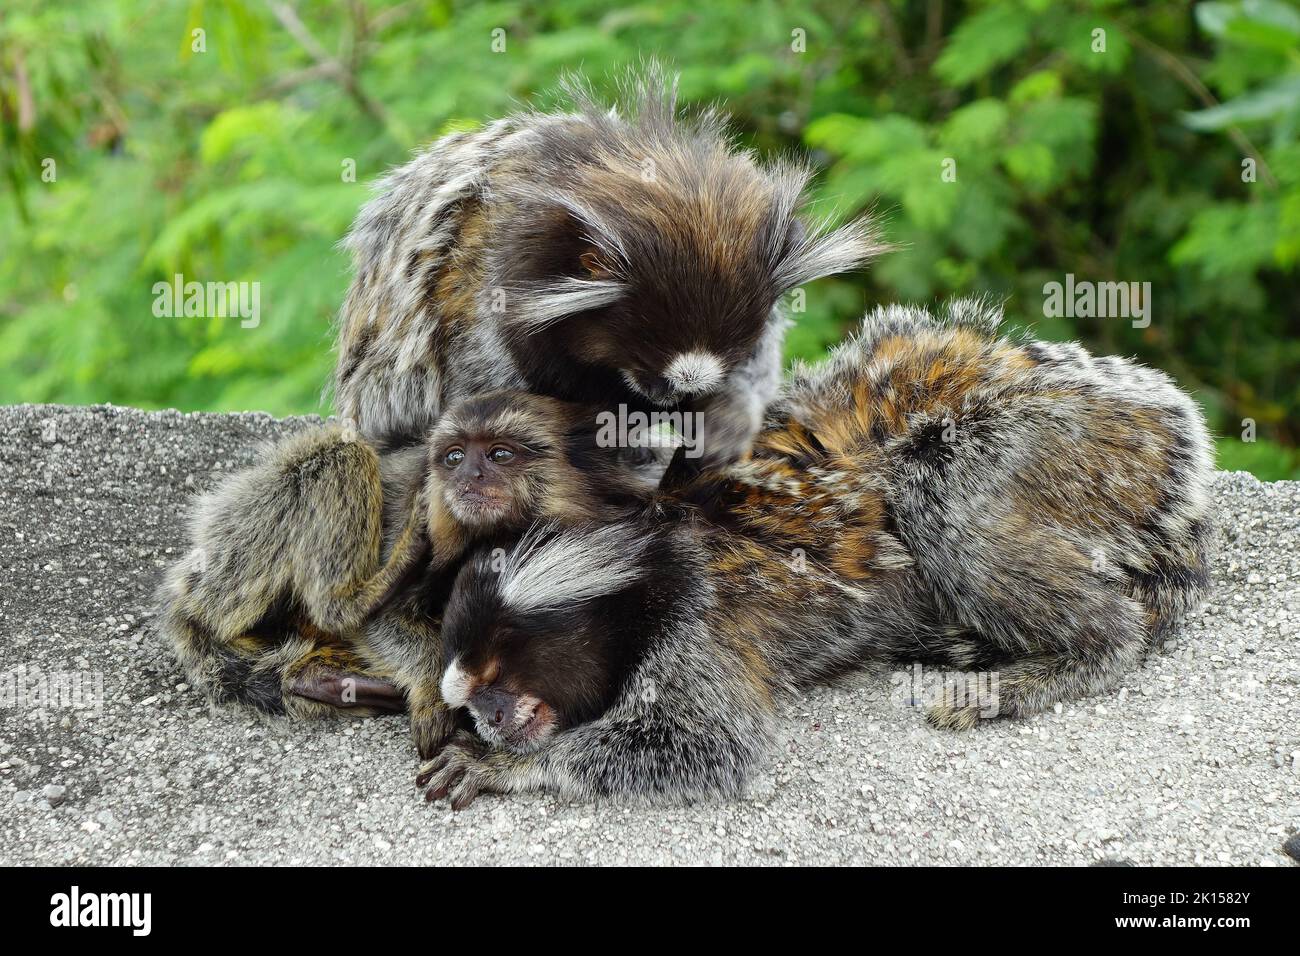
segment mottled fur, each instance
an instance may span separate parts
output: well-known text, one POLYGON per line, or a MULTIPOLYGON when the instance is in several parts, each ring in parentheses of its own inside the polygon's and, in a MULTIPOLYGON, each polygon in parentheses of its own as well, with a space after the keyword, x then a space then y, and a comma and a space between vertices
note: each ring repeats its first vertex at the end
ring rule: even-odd
POLYGON ((346 241, 357 272, 341 315, 336 391, 339 411, 377 441, 424 433, 447 406, 470 395, 499 388, 521 388, 567 400, 705 412, 705 456, 716 462, 743 455, 778 384, 784 328, 777 299, 795 285, 858 265, 881 249, 865 221, 834 230, 804 223, 799 214, 808 169, 786 161, 762 166, 732 143, 717 112, 681 115, 671 84, 652 68, 617 109, 607 109, 574 83, 572 112, 520 112, 476 131, 446 135, 379 183, 379 195, 363 209, 346 241))
MULTIPOLYGON (((541 611, 505 601, 512 579, 556 547, 581 551, 573 533, 538 532, 505 574, 491 573, 480 556, 463 568, 449 604, 443 637, 467 698, 483 680, 503 681, 556 703, 560 730, 524 753, 462 736, 423 770, 420 780, 461 807, 481 792, 551 789, 573 797, 618 796, 671 801, 737 793, 766 748, 775 701, 870 661, 916 661, 997 672, 1000 714, 1027 716, 1063 699, 1107 690, 1201 598, 1206 585, 1210 448, 1200 411, 1165 375, 1118 358, 1094 358, 1077 346, 996 337, 999 311, 975 300, 953 303, 941 318, 899 307, 877 311, 825 364, 797 368, 746 462, 690 480, 622 528, 624 544, 591 541, 621 569, 599 590, 600 576, 556 582, 541 611), (545 666, 579 652, 589 659, 577 688, 547 677, 545 666), (581 703, 565 716, 569 693, 581 703)), ((976 723, 978 708, 945 700, 926 714, 938 726, 963 729, 976 723)))
POLYGON ((421 444, 380 454, 348 430, 331 426, 296 435, 270 450, 259 465, 238 474, 200 500, 191 530, 193 551, 170 571, 161 591, 161 627, 191 679, 215 701, 242 703, 270 713, 313 716, 335 712, 329 704, 294 693, 308 680, 328 692, 344 670, 361 680, 390 680, 405 692, 422 752, 433 748, 446 728, 437 691, 443 661, 436 630, 455 565, 466 547, 481 541, 506 541, 537 520, 566 524, 614 517, 646 500, 655 486, 617 451, 597 447, 595 411, 524 393, 502 392, 476 397, 451 408, 421 444), (488 522, 467 524, 454 515, 455 489, 449 487, 441 464, 446 448, 478 439, 513 441, 529 448, 511 484, 511 509, 488 522))
MULTIPOLYGON (((160 625, 192 682, 217 702, 239 702, 267 712, 307 716, 331 712, 328 706, 286 693, 305 668, 330 660, 320 649, 341 646, 420 559, 413 483, 400 506, 395 493, 385 497, 382 464, 374 451, 343 428, 325 427, 294 436, 269 450, 258 465, 234 475, 198 502, 191 524, 192 551, 169 571, 160 592, 160 625), (385 542, 385 501, 391 514, 400 513, 385 542)), ((391 458, 397 472, 410 455, 391 458)))

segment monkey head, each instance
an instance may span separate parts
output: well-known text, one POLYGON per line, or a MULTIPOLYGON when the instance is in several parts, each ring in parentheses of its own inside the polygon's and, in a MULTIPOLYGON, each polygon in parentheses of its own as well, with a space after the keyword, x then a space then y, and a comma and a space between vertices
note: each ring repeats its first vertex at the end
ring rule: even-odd
POLYGON ((450 708, 466 707, 483 739, 518 752, 536 749, 556 733, 599 716, 610 705, 639 654, 634 622, 642 619, 649 568, 643 564, 652 544, 632 527, 616 524, 562 530, 552 526, 533 529, 511 550, 482 548, 460 569, 441 625, 446 667, 441 686, 442 699, 450 708))
POLYGON ((654 486, 647 475, 638 472, 620 450, 599 447, 596 408, 519 391, 499 391, 472 397, 448 409, 428 436, 427 480, 425 494, 430 538, 436 540, 446 518, 476 539, 495 532, 522 531, 534 521, 570 522, 612 517, 616 510, 646 500, 654 486))
POLYGON ((460 402, 443 416, 428 437, 431 505, 442 505, 461 526, 478 530, 522 527, 532 520, 547 489, 556 476, 549 474, 559 462, 556 421, 544 413, 545 400, 515 400, 511 393, 495 393, 460 402))
POLYGON ((507 336, 534 389, 568 398, 607 398, 609 381, 656 406, 668 408, 723 392, 736 369, 761 351, 766 335, 775 337, 769 348, 778 362, 783 323, 772 313, 780 295, 806 281, 855 266, 881 250, 869 225, 860 222, 832 231, 806 226, 798 214, 809 171, 790 162, 763 166, 733 144, 720 117, 711 112, 690 119, 677 114, 673 87, 653 70, 627 112, 612 111, 577 92, 579 111, 536 127, 536 148, 500 177, 503 214, 499 242, 487 253, 487 289, 501 293, 507 336), (607 390, 591 397, 565 394, 575 380, 607 390))
POLYGON ((459 526, 475 532, 521 530, 534 520, 569 512, 577 507, 575 499, 588 500, 587 477, 573 465, 569 451, 576 440, 572 433, 581 419, 577 409, 556 400, 516 391, 502 391, 469 398, 448 410, 428 436, 428 495, 431 524, 444 509, 459 526))

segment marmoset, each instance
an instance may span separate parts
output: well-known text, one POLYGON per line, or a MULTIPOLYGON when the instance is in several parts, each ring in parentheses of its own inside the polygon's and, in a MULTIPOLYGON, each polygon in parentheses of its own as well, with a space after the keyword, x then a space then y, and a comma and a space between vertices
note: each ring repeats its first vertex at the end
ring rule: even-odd
POLYGON ((640 505, 654 490, 653 476, 619 450, 601 447, 596 410, 520 392, 498 392, 471 398, 451 408, 420 444, 381 455, 345 428, 330 426, 291 437, 272 450, 262 463, 232 477, 200 501, 191 532, 194 548, 170 571, 162 590, 161 625, 192 681, 217 702, 237 702, 268 712, 314 717, 341 708, 402 710, 404 691, 422 751, 434 746, 442 720, 437 690, 443 666, 437 624, 456 563, 466 547, 479 541, 508 542, 536 520, 565 524, 615 518, 640 505))
POLYGON ((356 273, 341 314, 335 384, 338 413, 356 422, 364 436, 383 445, 423 434, 449 405, 478 392, 514 387, 567 400, 704 413, 704 464, 733 460, 745 452, 779 383, 785 319, 777 303, 783 293, 812 279, 853 268, 882 249, 867 219, 835 229, 805 222, 800 210, 810 170, 789 160, 762 165, 730 140, 722 116, 710 110, 688 118, 677 111, 675 86, 653 67, 635 84, 621 107, 609 110, 576 83, 568 84, 574 108, 563 112, 520 112, 477 130, 446 135, 380 182, 378 196, 363 208, 347 238, 356 273))
MULTIPOLYGON (((738 793, 769 742, 775 702, 872 661, 913 661, 997 673, 995 712, 1015 717, 1037 713, 1057 701, 1108 690, 1202 598, 1207 582, 1211 450, 1201 412, 1165 375, 1121 358, 1094 358, 1078 345, 996 337, 999 309, 962 300, 937 321, 918 309, 882 308, 819 367, 798 366, 758 437, 751 460, 691 478, 636 516, 604 526, 534 529, 495 567, 476 554, 461 568, 444 616, 444 703, 468 709, 482 740, 464 731, 420 772, 417 783, 461 808, 481 792, 549 789, 571 797, 617 796, 672 801, 738 793)), ((991 702, 944 697, 926 712, 936 727, 969 729, 991 702)))

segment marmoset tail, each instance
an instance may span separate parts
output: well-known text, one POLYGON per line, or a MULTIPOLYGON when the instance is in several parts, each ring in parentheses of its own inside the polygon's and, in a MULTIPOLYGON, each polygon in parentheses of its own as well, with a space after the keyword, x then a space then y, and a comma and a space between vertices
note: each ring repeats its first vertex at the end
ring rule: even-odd
POLYGON ((917 661, 991 673, 994 700, 944 699, 926 713, 935 726, 967 729, 982 715, 1029 716, 1060 700, 1108 690, 1202 598, 1207 580, 1209 442, 1199 409, 1165 376, 1120 358, 1093 358, 1077 345, 997 338, 998 310, 968 300, 952 304, 941 321, 904 307, 878 311, 823 365, 798 368, 745 463, 695 477, 640 517, 600 528, 533 532, 495 572, 481 555, 466 563, 453 589, 445 622, 444 701, 468 709, 484 741, 462 736, 422 770, 419 782, 462 807, 479 792, 545 788, 576 797, 613 795, 672 801, 738 792, 764 751, 776 701, 872 661, 917 661))
POLYGON ((341 315, 336 383, 339 413, 356 421, 364 435, 381 442, 422 434, 450 404, 478 392, 517 387, 566 400, 704 412, 705 461, 729 461, 746 452, 766 404, 778 387, 785 321, 777 304, 783 293, 814 278, 853 268, 882 249, 865 220, 832 230, 806 221, 799 211, 809 170, 788 160, 762 165, 730 140, 720 115, 708 110, 690 118, 677 111, 674 86, 653 68, 613 110, 571 83, 572 111, 520 112, 473 132, 446 135, 379 183, 380 195, 362 210, 347 240, 357 271, 341 315))

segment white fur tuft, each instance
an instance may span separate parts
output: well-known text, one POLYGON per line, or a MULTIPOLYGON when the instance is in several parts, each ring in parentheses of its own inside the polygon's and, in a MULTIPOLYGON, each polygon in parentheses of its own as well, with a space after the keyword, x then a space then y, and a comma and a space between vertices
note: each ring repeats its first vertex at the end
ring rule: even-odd
POLYGON ((524 612, 557 610, 616 591, 636 580, 642 574, 638 560, 645 547, 645 540, 634 536, 626 528, 612 525, 593 530, 556 532, 546 527, 529 532, 514 550, 500 576, 500 594, 504 603, 514 610, 524 612))
POLYGON ((678 395, 689 396, 708 394, 714 391, 722 384, 726 374, 725 366, 721 359, 713 353, 705 351, 691 351, 679 354, 670 362, 663 373, 678 395))
POLYGON ((460 667, 459 658, 455 658, 444 672, 440 687, 442 699, 447 706, 453 709, 465 706, 468 700, 470 685, 470 676, 460 667))
POLYGON ((570 315, 612 304, 625 296, 628 290, 626 285, 618 281, 565 278, 548 286, 514 292, 519 305, 514 310, 514 319, 523 325, 533 329, 542 328, 570 315))
POLYGON ((823 223, 810 228, 794 249, 789 252, 774 271, 774 282, 778 289, 787 290, 821 277, 851 270, 889 249, 889 245, 881 241, 875 223, 868 219, 862 219, 832 230, 823 223))

